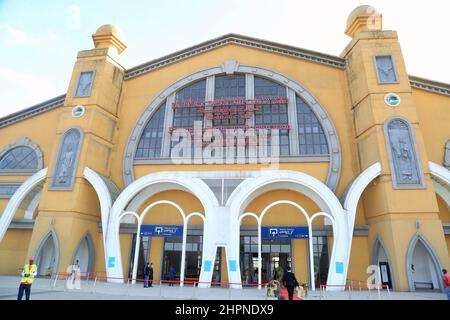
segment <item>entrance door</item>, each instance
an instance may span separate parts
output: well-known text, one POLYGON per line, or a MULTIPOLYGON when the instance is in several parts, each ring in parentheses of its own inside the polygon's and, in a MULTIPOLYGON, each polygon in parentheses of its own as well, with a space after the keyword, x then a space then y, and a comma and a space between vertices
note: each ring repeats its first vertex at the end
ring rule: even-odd
POLYGON ((258 283, 258 273, 261 268, 261 279, 263 284, 273 279, 275 268, 279 267, 281 275, 286 271, 287 266, 292 267, 291 246, 291 239, 262 239, 262 266, 259 266, 258 261, 258 236, 241 236, 240 249, 241 247, 241 258, 240 256, 241 265, 242 279, 244 283, 258 283))
POLYGON ((382 285, 387 285, 391 290, 392 288, 392 284, 390 274, 390 270, 388 262, 379 262, 379 264, 381 280, 382 285))
POLYGON ((175 279, 173 280, 179 280, 180 278, 181 253, 181 251, 165 251, 164 254, 164 260, 162 272, 163 277, 162 279, 168 280, 169 278, 169 269, 172 265, 173 266, 175 270, 175 279))
POLYGON ((272 252, 262 254, 263 267, 262 272, 262 283, 265 283, 275 277, 275 270, 279 270, 281 278, 288 266, 292 266, 291 261, 290 253, 272 252))

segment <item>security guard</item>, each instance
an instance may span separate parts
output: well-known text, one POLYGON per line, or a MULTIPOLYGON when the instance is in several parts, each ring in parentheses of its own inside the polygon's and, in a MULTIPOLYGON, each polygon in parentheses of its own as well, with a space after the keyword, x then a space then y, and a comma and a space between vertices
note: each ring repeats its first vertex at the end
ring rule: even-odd
POLYGON ((31 286, 37 273, 37 267, 35 263, 34 265, 34 259, 30 257, 28 265, 27 263, 23 268, 21 283, 19 287, 18 297, 17 298, 18 300, 22 300, 23 294, 25 290, 26 300, 30 299, 31 286))

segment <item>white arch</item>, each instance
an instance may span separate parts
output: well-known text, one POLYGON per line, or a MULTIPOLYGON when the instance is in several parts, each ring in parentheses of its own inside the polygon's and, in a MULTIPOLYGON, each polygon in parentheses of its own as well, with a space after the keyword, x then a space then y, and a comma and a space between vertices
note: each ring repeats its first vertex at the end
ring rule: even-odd
POLYGON ((450 170, 433 162, 429 161, 430 172, 434 181, 434 187, 436 192, 446 203, 450 209, 450 170))
POLYGON ((246 212, 248 213, 244 213, 239 216, 238 220, 238 224, 241 225, 242 220, 246 217, 249 217, 250 216, 256 219, 257 223, 259 223, 259 219, 258 215, 255 215, 257 214, 250 212, 246 212))
MULTIPOLYGON (((304 208, 298 204, 292 201, 286 200, 279 200, 270 204, 264 208, 258 220, 258 260, 260 265, 262 266, 262 257, 261 247, 262 243, 261 234, 261 228, 263 219, 266 213, 273 207, 280 204, 288 204, 293 206, 299 210, 303 215, 306 219, 308 227, 308 233, 310 238, 312 234, 312 228, 310 219, 308 214, 304 208)), ((314 267, 313 252, 313 248, 311 239, 308 239, 309 253, 309 266, 311 281, 311 289, 315 291, 314 274, 314 267)), ((258 272, 258 284, 260 284, 262 280, 261 276, 261 272, 258 272)))
POLYGON ((343 207, 347 212, 349 229, 353 232, 355 218, 356 214, 357 206, 363 192, 368 185, 373 180, 381 174, 381 163, 377 162, 366 169, 352 182, 348 190, 344 200, 343 207))
POLYGON ((9 201, 0 219, 0 242, 1 242, 13 218, 16 211, 19 207, 21 203, 30 191, 35 187, 44 181, 47 175, 47 168, 44 168, 34 174, 23 183, 15 192, 9 201))
POLYGON ((446 186, 441 185, 440 182, 434 180, 433 183, 435 191, 441 198, 446 204, 449 209, 450 207, 450 186, 444 187, 446 186))
POLYGON ((161 200, 154 202, 147 206, 139 217, 138 220, 138 227, 137 231, 135 249, 133 269, 132 278, 133 285, 137 276, 137 268, 139 259, 140 241, 140 230, 145 217, 150 210, 154 207, 161 204, 167 204, 172 206, 176 208, 181 216, 183 220, 183 231, 182 252, 182 256, 180 270, 180 286, 184 286, 184 268, 185 262, 186 236, 187 228, 186 221, 186 217, 184 212, 181 207, 177 204, 171 201, 165 200, 161 200))
MULTIPOLYGON (((86 166, 83 171, 83 175, 86 180, 90 183, 97 193, 100 204, 101 215, 102 229, 103 242, 104 248, 106 248, 106 244, 107 224, 110 210, 112 206, 112 201, 111 196, 107 187, 105 183, 98 173, 86 166)), ((105 256, 106 260, 106 250, 104 250, 105 256)))
POLYGON ((187 225, 189 221, 192 217, 197 216, 201 218, 204 224, 206 223, 206 219, 205 219, 204 215, 198 212, 193 212, 189 214, 186 218, 186 223, 187 225))
MULTIPOLYGON (((249 179, 241 183, 233 192, 228 199, 227 204, 230 208, 230 213, 236 216, 231 221, 238 221, 239 215, 252 200, 263 193, 271 190, 280 189, 290 189, 301 193, 307 196, 317 204, 323 212, 329 212, 334 220, 335 240, 330 261, 330 267, 328 280, 328 284, 345 284, 350 252, 350 240, 351 236, 348 231, 347 219, 345 214, 339 201, 332 191, 323 183, 310 175, 300 172, 296 172, 284 170, 277 171, 267 171, 263 176, 253 179, 249 179)), ((234 234, 233 238, 238 240, 239 234, 239 226, 234 225, 231 229, 234 234)))
MULTIPOLYGON (((150 174, 142 177, 130 184, 119 196, 116 200, 111 209, 108 224, 105 250, 107 255, 107 259, 106 264, 108 277, 112 277, 119 278, 123 277, 123 272, 120 248, 118 219, 126 207, 130 203, 137 197, 139 197, 139 202, 134 202, 132 207, 138 207, 146 198, 140 196, 141 193, 152 188, 156 188, 158 192, 169 190, 180 190, 189 192, 198 198, 202 204, 206 217, 209 212, 213 212, 213 208, 219 206, 216 198, 207 185, 200 179, 184 176, 178 172, 161 172, 150 174)), ((212 235, 208 234, 213 228, 206 227, 204 234, 204 248, 206 243, 212 235)), ((208 224, 208 218, 205 223, 208 224)))
POLYGON ((41 190, 34 196, 28 205, 25 210, 24 219, 27 220, 32 220, 34 216, 34 214, 37 209, 39 205, 42 194, 42 190, 41 190))

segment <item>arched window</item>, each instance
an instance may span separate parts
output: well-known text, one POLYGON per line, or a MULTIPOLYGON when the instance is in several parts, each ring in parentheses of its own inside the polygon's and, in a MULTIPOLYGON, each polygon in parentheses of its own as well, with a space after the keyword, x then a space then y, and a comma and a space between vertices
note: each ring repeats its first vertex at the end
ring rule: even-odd
POLYGON ((9 151, 4 155, 0 159, 0 170, 27 170, 38 169, 38 161, 36 152, 32 148, 24 146, 19 146, 21 147, 16 147, 9 151))
MULTIPOLYGON (((190 132, 192 151, 195 146, 193 135, 195 122, 200 121, 203 129, 214 128, 219 129, 222 134, 223 141, 228 147, 227 130, 247 130, 252 127, 258 135, 257 144, 261 143, 261 137, 267 141, 268 153, 273 153, 271 133, 278 129, 279 139, 279 155, 284 157, 295 156, 321 156, 325 159, 329 154, 328 141, 320 120, 306 101, 286 85, 265 77, 243 73, 235 73, 231 75, 225 74, 218 74, 194 80, 189 84, 173 92, 152 114, 142 130, 133 156, 141 161, 154 158, 167 158, 171 156, 170 150, 180 143, 184 137, 176 138, 170 129, 186 129, 190 132), (258 104, 248 104, 242 101, 256 100, 258 104), (292 101, 288 100, 288 96, 292 97, 292 101)), ((246 137, 246 143, 250 143, 250 138, 246 137)), ((247 149, 245 155, 250 156, 247 149)), ((204 142, 204 147, 209 143, 204 142)))
POLYGON ((9 174, 26 175, 32 174, 43 168, 43 155, 38 146, 26 137, 22 137, 13 144, 7 146, 7 147, 0 151, 0 175, 4 174, 11 175, 9 174))
POLYGON ((154 158, 161 157, 162 141, 164 126, 164 122, 166 106, 166 102, 164 102, 153 115, 148 122, 144 129, 137 148, 136 153, 136 158, 154 158))

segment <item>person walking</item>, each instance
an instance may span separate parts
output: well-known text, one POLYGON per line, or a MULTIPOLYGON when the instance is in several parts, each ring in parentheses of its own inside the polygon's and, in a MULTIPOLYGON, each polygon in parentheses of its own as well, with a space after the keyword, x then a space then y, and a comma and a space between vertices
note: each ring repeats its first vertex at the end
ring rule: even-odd
POLYGON ((144 277, 144 288, 148 288, 148 282, 150 270, 150 265, 147 261, 147 263, 144 267, 143 273, 144 277))
POLYGON ((22 300, 23 294, 25 291, 26 299, 26 300, 30 300, 31 288, 32 284, 37 273, 37 267, 35 263, 34 265, 34 258, 30 258, 29 263, 24 266, 22 272, 22 277, 21 282, 19 288, 17 300, 22 300))
POLYGON ((291 272, 291 268, 288 266, 287 265, 287 270, 284 274, 282 281, 283 286, 286 287, 286 288, 288 292, 288 296, 289 300, 293 300, 293 295, 295 287, 298 287, 299 285, 294 273, 291 272))
POLYGON ((149 287, 152 287, 153 279, 153 265, 154 264, 150 263, 148 276, 149 280, 149 287))
POLYGON ((169 269, 168 276, 170 283, 169 281, 169 286, 173 286, 173 282, 175 278, 175 269, 173 265, 170 265, 169 269))
POLYGON ((446 269, 443 269, 442 271, 443 275, 442 276, 444 287, 444 289, 447 295, 447 299, 450 300, 450 275, 448 274, 446 269))

